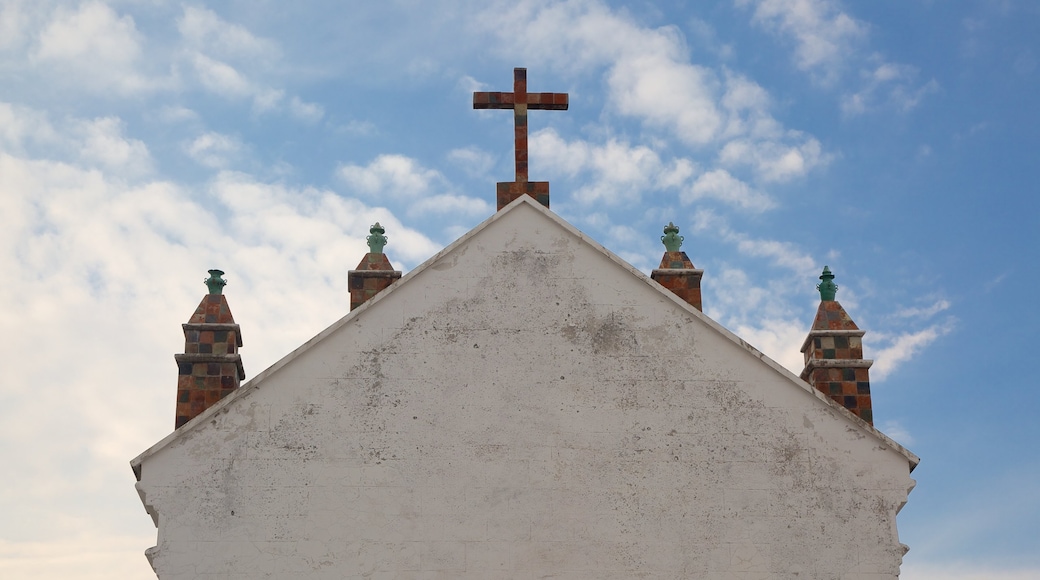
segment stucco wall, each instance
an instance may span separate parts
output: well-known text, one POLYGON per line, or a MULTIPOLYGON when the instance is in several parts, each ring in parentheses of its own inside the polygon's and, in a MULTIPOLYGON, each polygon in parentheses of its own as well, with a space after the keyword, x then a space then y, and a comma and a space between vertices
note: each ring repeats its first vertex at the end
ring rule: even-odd
POLYGON ((895 515, 912 484, 906 457, 682 306, 531 206, 520 204, 351 317, 279 368, 260 377, 199 424, 142 458, 140 490, 158 518, 159 532, 152 562, 162 580, 213 578, 589 578, 743 578, 896 579, 903 551, 896 536, 895 515))

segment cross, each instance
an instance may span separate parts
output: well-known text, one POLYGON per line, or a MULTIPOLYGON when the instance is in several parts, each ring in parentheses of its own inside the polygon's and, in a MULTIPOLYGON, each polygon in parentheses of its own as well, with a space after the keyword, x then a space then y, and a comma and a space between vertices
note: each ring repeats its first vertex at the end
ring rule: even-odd
POLYGON ((526 68, 514 68, 514 89, 512 93, 496 92, 473 92, 473 109, 514 109, 515 169, 515 182, 497 182, 497 202, 499 211, 514 200, 525 194, 532 196, 544 206, 549 207, 549 182, 528 182, 528 134, 527 113, 529 109, 568 110, 568 93, 527 93, 526 68))

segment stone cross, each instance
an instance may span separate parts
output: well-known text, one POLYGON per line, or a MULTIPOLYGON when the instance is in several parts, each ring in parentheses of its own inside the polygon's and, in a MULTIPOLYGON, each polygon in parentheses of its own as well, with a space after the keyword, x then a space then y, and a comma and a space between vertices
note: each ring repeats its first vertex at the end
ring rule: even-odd
POLYGON ((528 182, 528 134, 527 113, 529 109, 568 110, 568 93, 527 93, 526 68, 514 68, 514 92, 473 92, 473 109, 514 109, 515 165, 515 182, 498 182, 497 187, 497 204, 499 210, 522 195, 530 195, 543 205, 549 208, 549 182, 528 182))

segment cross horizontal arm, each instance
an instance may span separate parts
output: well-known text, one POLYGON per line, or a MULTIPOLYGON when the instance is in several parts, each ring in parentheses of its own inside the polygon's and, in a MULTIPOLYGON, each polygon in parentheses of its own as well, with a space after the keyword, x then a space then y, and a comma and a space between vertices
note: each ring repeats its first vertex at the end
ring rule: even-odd
POLYGON ((496 92, 474 92, 473 99, 473 109, 514 109, 515 97, 514 93, 496 92))
MULTIPOLYGON (((473 109, 514 109, 516 104, 516 93, 497 92, 474 92, 473 109)), ((525 95, 528 109, 543 110, 568 110, 568 93, 530 93, 525 95)))
POLYGON ((527 96, 528 109, 557 110, 568 110, 568 93, 529 93, 527 96))

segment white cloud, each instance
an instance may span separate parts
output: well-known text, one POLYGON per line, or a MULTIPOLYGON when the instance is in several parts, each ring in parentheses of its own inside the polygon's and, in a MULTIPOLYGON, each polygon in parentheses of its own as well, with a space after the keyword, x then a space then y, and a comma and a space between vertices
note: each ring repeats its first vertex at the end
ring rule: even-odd
POLYGON ((351 164, 340 167, 338 173, 348 186, 352 194, 360 194, 365 196, 404 199, 415 198, 428 192, 433 186, 442 184, 444 180, 440 172, 422 167, 416 160, 402 155, 385 154, 379 156, 366 166, 351 164))
POLYGON ((919 72, 916 67, 894 63, 882 62, 872 68, 861 71, 862 86, 858 91, 844 95, 841 102, 842 111, 848 115, 862 114, 881 105, 889 105, 901 111, 908 111, 916 107, 926 96, 939 90, 939 85, 934 79, 922 84, 918 83, 919 72))
POLYGON ((290 113, 296 118, 306 122, 313 123, 319 121, 324 115, 324 108, 317 104, 305 102, 295 96, 290 99, 289 106, 290 113))
POLYGON ((169 105, 161 108, 158 112, 157 117, 164 122, 173 124, 196 121, 200 119, 199 113, 187 107, 173 105, 169 105))
POLYGON ((409 215, 448 214, 474 216, 487 216, 494 212, 494 207, 485 199, 459 195, 441 194, 418 199, 410 206, 409 215))
POLYGON ((784 182, 804 175, 817 166, 826 162, 827 158, 823 153, 819 142, 813 138, 807 138, 801 145, 791 146, 773 141, 756 141, 745 139, 736 139, 727 143, 719 152, 719 162, 728 166, 750 166, 762 182, 784 182))
POLYGON ((929 318, 937 314, 950 308, 952 304, 948 300, 940 299, 930 305, 925 307, 911 307, 902 309, 894 313, 894 316, 905 318, 929 318))
POLYGON ((200 53, 196 53, 192 56, 191 60, 200 81, 204 88, 222 96, 236 98, 251 96, 258 91, 247 79, 233 67, 225 63, 210 58, 200 53))
POLYGON ((0 146, 4 150, 20 152, 33 143, 50 143, 62 140, 45 113, 31 108, 0 101, 0 146))
POLYGON ((492 154, 474 147, 452 149, 447 155, 447 159, 454 164, 460 167, 470 176, 476 178, 482 178, 488 175, 495 162, 495 158, 492 154))
POLYGON ((33 62, 49 67, 56 73, 55 80, 64 83, 74 83, 78 87, 110 93, 130 94, 152 89, 169 82, 144 77, 138 69, 141 63, 143 38, 138 31, 133 18, 128 15, 120 16, 108 5, 98 1, 83 2, 75 11, 60 5, 54 12, 53 16, 39 34, 39 42, 32 56, 33 62))
POLYGON ((954 327, 954 323, 952 319, 942 323, 933 325, 925 329, 914 332, 907 332, 894 336, 881 333, 868 334, 864 340, 873 343, 888 344, 883 348, 874 350, 874 363, 871 369, 871 376, 872 380, 880 381, 885 379, 901 364, 911 359, 922 350, 936 340, 952 331, 954 327))
POLYGON ((682 197, 684 203, 689 204, 701 199, 714 199, 736 207, 753 211, 762 211, 775 207, 775 203, 769 196, 754 189, 742 181, 734 177, 727 171, 723 169, 716 169, 700 175, 694 182, 690 188, 685 191, 682 197))
POLYGON ((793 318, 789 319, 757 319, 754 324, 739 324, 733 329, 736 334, 763 353, 789 370, 796 375, 800 374, 804 367, 804 360, 800 348, 808 333, 808 327, 806 321, 793 318))
POLYGON ((869 34, 869 26, 847 14, 836 0, 735 0, 735 4, 742 7, 754 6, 752 21, 772 33, 793 43, 795 65, 826 86, 835 86, 847 76, 849 70, 860 70, 860 89, 845 92, 840 101, 841 110, 848 115, 861 114, 880 105, 888 105, 904 112, 916 107, 925 96, 938 90, 938 83, 933 79, 922 84, 915 81, 919 71, 914 66, 886 61, 878 54, 865 54, 864 50, 869 34))
POLYGON ((215 132, 207 132, 197 137, 184 147, 186 154, 197 162, 205 166, 218 169, 225 168, 238 158, 244 150, 244 146, 237 138, 215 132))
MULTIPOLYGON (((530 59, 555 69, 562 68, 573 74, 602 67, 607 88, 607 111, 636 119, 644 126, 646 145, 632 145, 604 136, 604 146, 572 142, 547 153, 539 148, 554 144, 547 133, 542 135, 542 142, 531 150, 540 162, 549 161, 573 175, 592 160, 609 158, 612 143, 625 145, 625 156, 609 166, 614 178, 583 189, 578 197, 584 201, 608 201, 631 197, 633 188, 646 188, 648 181, 625 178, 626 166, 643 175, 657 171, 670 138, 698 152, 707 147, 719 147, 718 162, 726 168, 748 167, 758 181, 766 183, 786 181, 806 174, 829 159, 818 140, 807 134, 786 129, 770 114, 771 100, 766 90, 746 77, 725 69, 716 70, 693 63, 682 35, 675 27, 647 28, 595 0, 560 3, 523 2, 492 15, 484 14, 477 20, 499 37, 503 50, 521 51, 530 59), (498 32, 516 29, 519 22, 524 34, 498 32), (558 54, 569 55, 564 62, 554 56, 558 54), (622 184, 611 188, 608 183, 622 184)), ((772 206, 773 202, 726 170, 706 172, 699 183, 687 189, 686 199, 713 198, 747 209, 761 210, 772 206)), ((678 177, 691 162, 677 161, 678 177)), ((677 188, 688 184, 673 182, 677 188)))
POLYGON ((0 5, 0 51, 13 49, 21 46, 27 40, 28 18, 24 8, 25 3, 18 0, 10 0, 0 5))
POLYGON ((545 4, 533 2, 517 3, 504 11, 500 6, 477 17, 481 26, 493 34, 498 34, 503 52, 526 54, 528 59, 555 69, 564 69, 572 73, 584 72, 592 68, 607 67, 608 107, 624 115, 637 118, 650 128, 665 131, 686 144, 697 146, 712 142, 726 123, 717 101, 721 85, 716 72, 690 62, 682 35, 676 27, 649 28, 641 27, 629 18, 613 12, 600 1, 585 1, 545 4), (567 59, 558 58, 559 53, 568 55, 567 59), (516 32, 519 22, 521 33, 516 32))
POLYGON ((270 40, 255 36, 243 26, 226 21, 210 9, 185 6, 183 14, 177 23, 185 48, 184 52, 202 88, 227 99, 252 99, 253 112, 260 113, 283 111, 302 122, 313 123, 324 117, 324 109, 319 104, 306 102, 296 96, 288 96, 284 89, 278 88, 263 78, 271 75, 281 57, 281 52, 277 44, 270 40))
POLYGON ((185 5, 183 15, 177 21, 178 29, 187 44, 194 49, 225 58, 273 60, 278 57, 280 52, 276 44, 268 39, 259 38, 242 26, 225 21, 214 12, 206 8, 185 5))
POLYGON ((572 178, 581 176, 580 183, 571 195, 582 204, 604 203, 614 204, 635 202, 650 192, 669 189, 678 189, 686 185, 695 171, 694 163, 685 159, 663 160, 653 149, 644 145, 633 145, 610 137, 602 145, 580 140, 566 141, 553 129, 543 129, 530 137, 534 170, 561 173, 572 178))
POLYGON ((714 141, 724 123, 724 118, 716 103, 717 79, 709 69, 688 63, 677 62, 662 53, 624 57, 617 62, 607 77, 613 103, 621 113, 641 118, 648 124, 674 132, 679 139, 692 145, 700 145, 714 141))
POLYGON ((913 445, 914 439, 910 433, 900 422, 893 420, 887 420, 878 427, 878 429, 902 445, 907 446, 913 445))
POLYGON ((79 123, 79 128, 83 135, 83 142, 80 152, 81 157, 89 162, 95 162, 110 168, 121 168, 135 174, 142 174, 151 170, 152 160, 146 145, 140 140, 124 138, 123 133, 125 125, 122 120, 115 117, 106 117, 79 123))
POLYGON ((87 167, 94 167, 116 172, 124 177, 133 178, 149 173, 152 169, 153 160, 146 145, 142 140, 125 137, 126 124, 122 119, 113 116, 90 119, 72 118, 62 119, 57 125, 53 124, 44 112, 27 107, 0 102, 0 150, 20 156, 38 154, 87 167))
POLYGON ((800 278, 811 275, 817 270, 819 262, 811 256, 801 251, 795 244, 774 240, 752 238, 746 234, 732 230, 723 218, 711 211, 702 209, 694 213, 693 229, 697 232, 709 232, 717 238, 733 244, 745 256, 769 258, 773 264, 787 269, 800 278))
POLYGON ((341 166, 336 172, 346 185, 348 193, 384 203, 394 202, 410 217, 417 218, 432 214, 442 216, 442 225, 445 231, 456 231, 457 221, 490 214, 494 209, 486 199, 453 194, 450 182, 438 171, 425 168, 416 160, 403 155, 385 154, 379 156, 366 166, 351 164, 341 166))
POLYGON ((868 27, 842 11, 836 2, 829 0, 734 0, 738 6, 754 6, 752 21, 772 32, 790 39, 794 44, 795 65, 801 70, 811 72, 820 80, 827 82, 836 80, 848 59, 854 56, 858 46, 868 35, 868 27))

